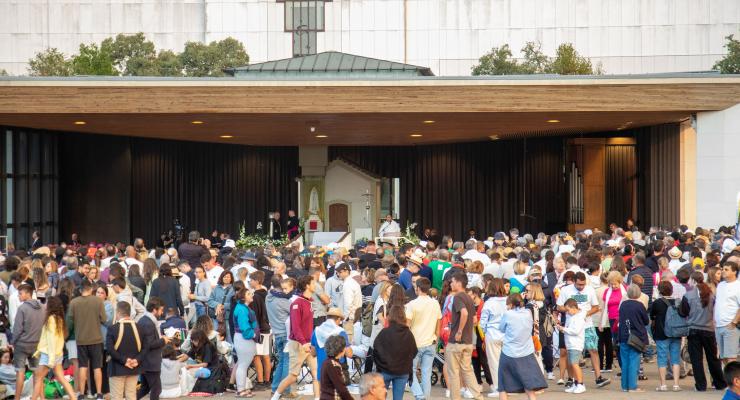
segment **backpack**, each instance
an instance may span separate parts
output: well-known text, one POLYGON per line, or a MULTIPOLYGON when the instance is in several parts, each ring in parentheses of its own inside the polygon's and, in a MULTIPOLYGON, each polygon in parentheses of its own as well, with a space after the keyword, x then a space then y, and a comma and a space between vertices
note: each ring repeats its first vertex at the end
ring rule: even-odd
POLYGON ((371 336, 374 317, 373 314, 374 302, 368 302, 365 306, 362 311, 361 317, 362 333, 363 336, 369 337, 371 336))
POLYGON ((544 314, 544 318, 540 322, 540 331, 545 334, 546 337, 552 337, 555 329, 555 325, 552 313, 547 310, 544 314))
POLYGON ((449 340, 451 332, 452 320, 452 314, 451 307, 453 296, 448 296, 445 300, 442 310, 442 317, 440 322, 440 326, 441 326, 439 335, 440 339, 444 344, 446 346, 449 340))
POLYGON ((665 318, 664 328, 664 332, 667 337, 674 338, 679 338, 688 336, 689 332, 689 325, 686 318, 682 317, 679 315, 677 306, 670 304, 664 297, 662 299, 668 307, 665 318))

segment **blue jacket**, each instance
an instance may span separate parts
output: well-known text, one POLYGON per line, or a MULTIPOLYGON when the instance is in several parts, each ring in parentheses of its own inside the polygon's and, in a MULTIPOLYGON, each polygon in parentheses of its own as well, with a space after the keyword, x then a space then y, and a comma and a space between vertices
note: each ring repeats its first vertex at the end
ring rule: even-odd
POLYGON ((233 316, 235 331, 237 333, 241 333, 242 337, 247 340, 252 340, 255 336, 257 327, 256 314, 239 300, 234 309, 233 316))
POLYGON ((225 288, 221 285, 217 285, 212 291, 207 303, 208 307, 214 309, 220 304, 224 304, 224 310, 229 311, 231 308, 231 299, 234 294, 233 286, 229 285, 228 288, 225 288))

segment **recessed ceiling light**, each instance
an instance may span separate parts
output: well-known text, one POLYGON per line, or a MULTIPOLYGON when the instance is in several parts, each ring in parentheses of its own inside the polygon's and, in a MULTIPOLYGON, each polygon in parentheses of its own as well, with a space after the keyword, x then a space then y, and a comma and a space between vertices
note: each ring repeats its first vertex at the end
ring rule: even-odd
POLYGON ((558 123, 561 121, 556 119, 555 119, 551 119, 546 121, 549 123, 558 123))
POLYGON ((220 138, 233 138, 233 135, 221 135, 220 138))
POLYGON ((329 137, 326 135, 320 134, 315 136, 317 138, 325 138, 329 137))
POLYGON ((198 120, 191 121, 191 124, 197 124, 195 125, 203 124, 204 122, 199 120, 198 120))
POLYGON ((432 124, 436 122, 433 120, 424 120, 423 123, 426 124, 432 124))
POLYGON ((74 121, 74 124, 77 125, 84 125, 87 123, 84 121, 74 121))
POLYGON ((492 140, 500 140, 499 135, 495 134, 494 135, 490 135, 489 138, 492 140))
POLYGON ((417 138, 419 137, 422 137, 422 134, 412 134, 409 136, 417 138))

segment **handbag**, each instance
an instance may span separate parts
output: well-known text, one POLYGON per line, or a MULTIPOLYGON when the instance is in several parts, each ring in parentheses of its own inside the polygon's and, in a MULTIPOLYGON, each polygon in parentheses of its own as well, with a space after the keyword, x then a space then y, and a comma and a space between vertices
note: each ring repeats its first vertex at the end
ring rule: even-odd
MULTIPOLYGON (((225 309, 224 312, 219 317, 216 313, 216 309, 209 306, 207 312, 209 317, 213 319, 217 319, 220 323, 224 321, 224 317, 225 309)), ((220 304, 224 305, 225 301, 228 296, 229 290, 226 290, 225 294, 224 295, 220 304)))
POLYGON ((647 344, 642 341, 638 336, 632 333, 631 329, 630 320, 626 320, 629 333, 627 344, 638 352, 643 353, 647 350, 647 344))

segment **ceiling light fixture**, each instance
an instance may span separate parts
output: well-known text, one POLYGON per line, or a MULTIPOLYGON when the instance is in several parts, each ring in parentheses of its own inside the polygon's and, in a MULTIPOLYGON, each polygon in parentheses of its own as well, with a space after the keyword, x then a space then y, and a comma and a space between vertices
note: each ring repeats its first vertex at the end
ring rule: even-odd
POLYGON ((87 123, 84 121, 74 121, 74 124, 77 125, 84 125, 87 123))
POLYGON ((421 134, 411 134, 410 136, 416 138, 424 136, 421 134))
POLYGON ((495 134, 496 135, 491 135, 488 137, 492 140, 497 140, 501 139, 499 137, 499 135, 495 134))
POLYGON ((323 134, 319 134, 319 135, 314 136, 317 138, 327 138, 328 136, 323 134))
POLYGON ((235 136, 231 135, 221 135, 220 138, 232 138, 235 136))
POLYGON ((561 121, 556 119, 555 119, 551 119, 546 121, 549 123, 558 123, 561 121))
POLYGON ((202 124, 205 122, 198 120, 193 120, 195 121, 191 121, 191 124, 200 125, 198 124, 202 124))
POLYGON ((432 124, 436 122, 433 120, 424 120, 423 123, 426 124, 432 124))

